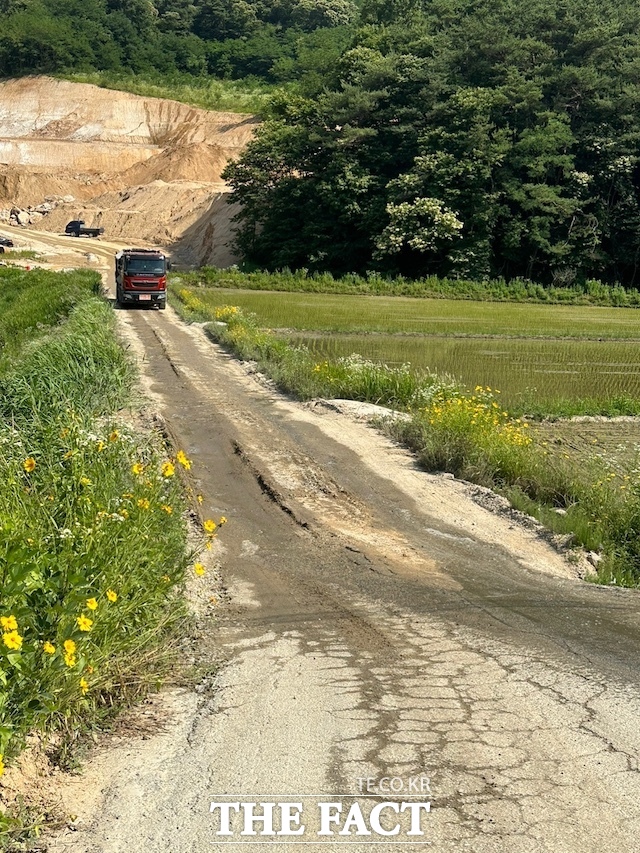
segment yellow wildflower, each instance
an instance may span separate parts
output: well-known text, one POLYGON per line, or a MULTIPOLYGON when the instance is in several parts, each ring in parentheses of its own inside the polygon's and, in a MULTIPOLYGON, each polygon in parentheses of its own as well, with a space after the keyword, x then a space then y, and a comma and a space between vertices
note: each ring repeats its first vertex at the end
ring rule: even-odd
POLYGON ((79 682, 82 693, 84 695, 88 692, 89 688, 89 687, 88 683, 84 677, 81 677, 81 678, 79 682))
POLYGON ((216 527, 217 526, 213 520, 209 519, 206 519, 203 524, 204 530, 208 533, 212 533, 215 531, 216 527))
POLYGON ((91 630, 94 621, 83 615, 77 616, 76 622, 80 631, 87 632, 91 630))
POLYGON ((197 497, 197 502, 200 504, 204 503, 203 502, 203 496, 200 494, 198 494, 197 497))
POLYGON ((4 755, 0 754, 0 777, 4 772, 5 767, 4 765, 3 756, 4 755))
POLYGON ((11 615, 7 617, 0 617, 0 626, 6 631, 17 630, 17 622, 15 616, 11 615))
POLYGON ((142 509, 146 510, 150 508, 150 501, 145 498, 141 498, 137 500, 137 505, 142 509))
POLYGON ((66 639, 63 644, 64 649, 67 654, 71 654, 75 653, 76 649, 76 645, 75 641, 71 639, 66 639))
POLYGON ((165 574, 165 575, 162 576, 161 580, 163 580, 165 582, 170 582, 171 580, 170 576, 169 576, 165 574))
POLYGON ((192 463, 187 457, 185 453, 181 450, 176 453, 176 459, 186 470, 190 470, 192 463))
POLYGON ((86 486, 92 485, 91 480, 85 476, 84 476, 80 478, 80 481, 81 485, 86 486))
POLYGON ((168 461, 164 462, 161 468, 162 475, 167 478, 173 476, 175 472, 175 467, 172 462, 168 460, 168 461))
POLYGON ((227 523, 227 518, 224 516, 223 515, 220 519, 219 524, 221 526, 227 523))
POLYGON ((94 672, 94 667, 91 665, 89 664, 86 666, 86 670, 88 674, 93 674, 94 672))
POLYGON ((197 576, 202 576, 206 573, 206 569, 204 565, 200 562, 196 562, 194 565, 194 571, 197 576))
POLYGON ((93 597, 86 600, 86 607, 91 610, 94 611, 98 608, 98 603, 95 597, 93 597))
POLYGON ((172 514, 173 510, 173 508, 169 505, 163 504, 161 507, 162 510, 168 514, 172 514))
POLYGON ((75 655, 71 654, 72 653, 68 653, 64 655, 64 661, 66 666, 70 668, 75 668, 77 661, 75 655))
POLYGON ((97 444, 97 448, 98 452, 102 452, 105 449, 106 445, 104 441, 100 440, 97 444))
POLYGON ((12 650, 18 650, 21 648, 23 641, 23 637, 15 630, 11 631, 3 634, 3 641, 6 647, 12 650))
POLYGON ((109 441, 113 442, 117 441, 120 436, 119 430, 115 429, 110 433, 109 437, 109 441))
POLYGON ((144 470, 144 466, 141 462, 137 462, 133 464, 131 469, 133 474, 137 476, 142 474, 144 470))
POLYGON ((25 472, 30 473, 34 470, 36 466, 36 462, 33 457, 29 456, 24 460, 23 465, 25 472))
POLYGON ((110 589, 106 592, 107 599, 111 602, 116 602, 118 597, 117 593, 114 590, 110 589))
POLYGON ((46 640, 43 644, 43 650, 46 654, 53 655, 55 652, 55 647, 51 642, 47 641, 46 640))

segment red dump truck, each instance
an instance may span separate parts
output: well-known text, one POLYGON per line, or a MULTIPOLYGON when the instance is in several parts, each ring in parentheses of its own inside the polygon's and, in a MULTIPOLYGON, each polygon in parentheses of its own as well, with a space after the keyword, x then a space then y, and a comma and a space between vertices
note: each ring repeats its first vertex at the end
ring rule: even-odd
POLYGON ((170 264, 166 256, 160 250, 131 248, 119 251, 115 257, 116 300, 119 305, 138 304, 152 306, 157 306, 161 309, 166 309, 167 287, 167 273, 170 268, 170 264))

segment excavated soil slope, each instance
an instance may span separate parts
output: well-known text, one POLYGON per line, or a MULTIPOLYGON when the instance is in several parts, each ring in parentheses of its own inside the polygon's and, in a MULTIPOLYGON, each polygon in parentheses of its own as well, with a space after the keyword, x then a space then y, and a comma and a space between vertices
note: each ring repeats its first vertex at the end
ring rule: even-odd
POLYGON ((42 230, 61 232, 69 219, 82 218, 89 224, 103 226, 108 239, 164 245, 180 263, 227 265, 235 260, 228 246, 234 205, 227 204, 228 190, 220 175, 227 162, 238 157, 255 131, 257 118, 242 114, 211 112, 168 100, 156 99, 43 77, 32 77, 0 83, 0 208, 5 208, 4 219, 11 208, 35 207, 53 198, 56 208, 32 224, 42 230))

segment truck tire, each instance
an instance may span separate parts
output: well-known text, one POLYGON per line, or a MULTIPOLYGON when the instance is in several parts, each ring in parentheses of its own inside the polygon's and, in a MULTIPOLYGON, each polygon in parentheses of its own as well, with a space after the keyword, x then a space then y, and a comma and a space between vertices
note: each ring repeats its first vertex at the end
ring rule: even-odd
POLYGON ((161 310, 165 310, 166 308, 166 301, 162 301, 160 302, 159 303, 159 309, 161 310))

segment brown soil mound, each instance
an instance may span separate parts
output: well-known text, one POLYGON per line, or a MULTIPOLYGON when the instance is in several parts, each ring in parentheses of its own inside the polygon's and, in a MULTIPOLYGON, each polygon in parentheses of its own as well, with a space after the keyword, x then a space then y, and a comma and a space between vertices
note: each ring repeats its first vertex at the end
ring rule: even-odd
POLYGON ((192 264, 212 263, 223 266, 235 260, 227 244, 233 235, 230 220, 235 206, 227 204, 228 190, 220 176, 228 161, 238 157, 252 136, 258 122, 254 117, 241 114, 209 112, 172 101, 148 98, 44 77, 32 77, 0 83, 0 208, 37 206, 50 196, 57 198, 57 208, 37 222, 40 229, 61 232, 68 220, 76 217, 105 228, 105 238, 130 243, 139 240, 165 246, 179 263, 192 264), (64 197, 73 196, 74 202, 61 202, 64 197))
POLYGON ((229 161, 236 153, 235 149, 226 149, 214 144, 202 142, 181 146, 176 144, 162 150, 144 162, 133 166, 124 172, 122 177, 129 186, 146 184, 156 180, 171 181, 190 181, 222 183, 221 173, 229 161))

